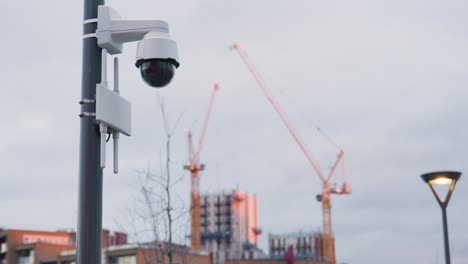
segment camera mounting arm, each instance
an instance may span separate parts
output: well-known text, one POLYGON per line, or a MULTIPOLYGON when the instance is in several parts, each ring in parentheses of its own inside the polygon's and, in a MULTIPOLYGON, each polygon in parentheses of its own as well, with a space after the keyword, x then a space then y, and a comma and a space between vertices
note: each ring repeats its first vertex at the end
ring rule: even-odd
POLYGON ((109 54, 114 55, 122 52, 123 44, 124 43, 142 40, 147 33, 154 32, 165 34, 169 34, 169 26, 167 22, 160 20, 122 20, 121 17, 116 10, 109 6, 102 5, 98 7, 98 24, 96 32, 96 36, 98 44, 101 48, 106 49, 109 54))

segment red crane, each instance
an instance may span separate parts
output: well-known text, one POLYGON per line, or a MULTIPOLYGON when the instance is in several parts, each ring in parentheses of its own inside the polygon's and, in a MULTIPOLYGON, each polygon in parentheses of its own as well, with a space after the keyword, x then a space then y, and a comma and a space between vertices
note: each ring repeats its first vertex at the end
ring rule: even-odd
POLYGON ((200 194, 199 189, 200 175, 200 171, 204 170, 205 166, 200 163, 200 153, 203 146, 208 124, 216 93, 219 89, 219 85, 215 81, 211 95, 207 112, 206 112, 204 121, 198 144, 196 147, 194 146, 190 129, 186 130, 189 146, 189 162, 184 167, 184 169, 189 170, 191 174, 191 248, 197 251, 201 249, 201 237, 200 214, 200 194))
POLYGON ((323 243, 322 241, 323 256, 324 260, 334 264, 336 263, 335 256, 334 239, 332 231, 331 216, 331 194, 351 194, 351 184, 345 180, 343 175, 343 188, 334 187, 336 186, 331 187, 329 182, 338 165, 343 158, 344 152, 341 148, 337 150, 337 158, 328 174, 324 173, 310 151, 306 146, 294 127, 287 117, 285 113, 268 88, 263 79, 252 62, 250 60, 246 52, 238 43, 234 43, 231 48, 237 51, 242 60, 269 101, 274 108, 304 154, 323 183, 322 191, 321 195, 317 195, 317 200, 322 202, 323 220, 323 243))

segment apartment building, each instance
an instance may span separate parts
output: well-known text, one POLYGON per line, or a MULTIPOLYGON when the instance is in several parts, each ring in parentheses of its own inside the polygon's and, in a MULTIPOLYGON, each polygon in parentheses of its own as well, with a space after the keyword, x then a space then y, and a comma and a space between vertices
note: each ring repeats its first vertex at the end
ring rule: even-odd
MULTIPOLYGON (((0 232, 0 264, 54 264, 61 252, 75 251, 76 243, 76 233, 73 231, 43 231, 21 230, 10 229, 0 232)), ((113 246, 127 244, 127 234, 122 232, 114 232, 104 229, 102 233, 102 241, 103 247, 113 246)), ((74 260, 70 264, 74 263, 74 260)))
POLYGON ((10 230, 3 230, 0 236, 0 264, 44 264, 49 263, 54 260, 61 251, 72 249, 75 247, 75 234, 73 233, 62 231, 53 232, 43 231, 21 230, 10 230))
MULTIPOLYGON (((102 264, 143 264, 164 263, 168 263, 168 256, 161 249, 167 248, 167 244, 163 243, 146 243, 144 244, 132 244, 112 246, 103 249, 103 254, 102 252, 103 259, 102 264)), ((173 263, 180 264, 210 264, 210 256, 206 253, 201 253, 193 252, 190 248, 178 245, 173 245, 173 263)), ((57 258, 57 264, 75 264, 75 251, 63 251, 57 258)))

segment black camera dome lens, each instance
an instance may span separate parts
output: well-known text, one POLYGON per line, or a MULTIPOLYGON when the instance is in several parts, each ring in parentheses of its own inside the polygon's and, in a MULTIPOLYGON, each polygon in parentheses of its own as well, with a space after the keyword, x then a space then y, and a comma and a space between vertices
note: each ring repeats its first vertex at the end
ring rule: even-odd
POLYGON ((158 88, 166 86, 172 79, 174 75, 175 71, 175 65, 171 62, 167 60, 159 59, 153 59, 151 60, 147 60, 143 61, 140 65, 140 69, 141 75, 144 81, 149 85, 153 87, 157 87, 158 88))

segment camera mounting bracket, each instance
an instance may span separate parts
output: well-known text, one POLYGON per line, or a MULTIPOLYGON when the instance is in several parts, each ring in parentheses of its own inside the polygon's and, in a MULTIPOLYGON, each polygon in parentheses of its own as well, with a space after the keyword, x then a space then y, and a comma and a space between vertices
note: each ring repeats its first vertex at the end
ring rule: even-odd
POLYGON ((138 41, 142 39, 147 33, 152 32, 169 33, 169 26, 167 22, 160 20, 122 20, 121 17, 116 10, 109 6, 103 5, 98 7, 98 24, 96 32, 96 37, 99 45, 102 49, 106 49, 108 53, 112 55, 121 53, 123 48, 123 43, 138 41))

